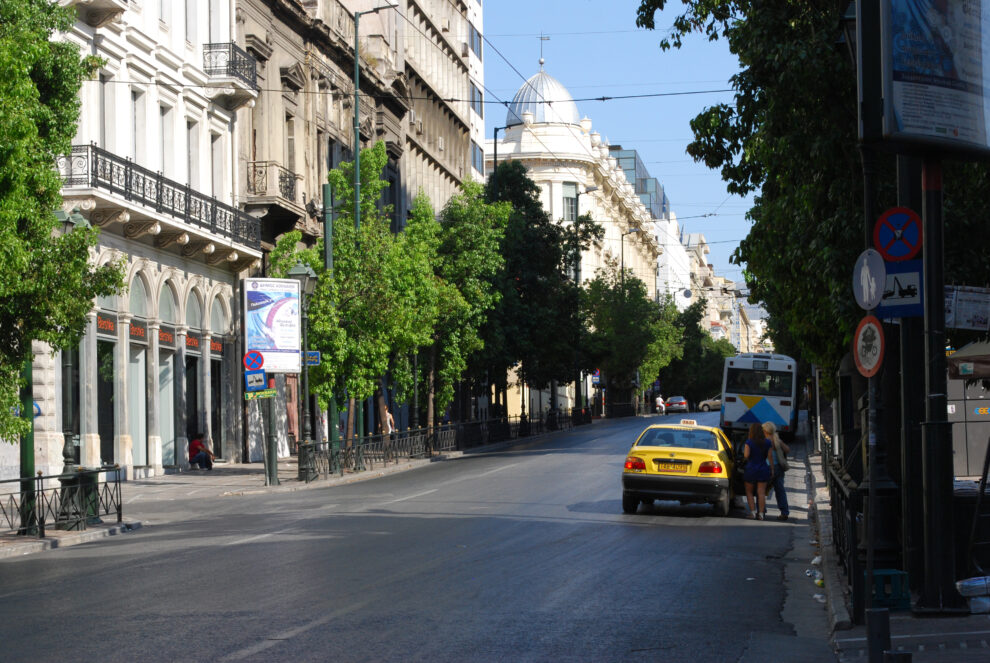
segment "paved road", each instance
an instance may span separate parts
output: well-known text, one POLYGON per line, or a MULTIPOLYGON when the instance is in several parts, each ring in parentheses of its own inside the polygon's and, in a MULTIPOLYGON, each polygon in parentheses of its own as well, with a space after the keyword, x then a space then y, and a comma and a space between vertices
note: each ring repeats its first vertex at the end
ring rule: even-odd
POLYGON ((709 507, 660 503, 633 516, 621 513, 619 472, 632 436, 644 426, 643 418, 600 423, 512 449, 463 457, 361 483, 300 492, 201 499, 193 497, 128 506, 150 525, 132 535, 0 562, 0 636, 4 662, 57 660, 144 661, 684 661, 835 661, 828 651, 824 612, 808 598, 815 588, 802 577, 808 532, 802 507, 793 509, 797 523, 748 521, 739 509, 726 519, 714 517, 709 507))

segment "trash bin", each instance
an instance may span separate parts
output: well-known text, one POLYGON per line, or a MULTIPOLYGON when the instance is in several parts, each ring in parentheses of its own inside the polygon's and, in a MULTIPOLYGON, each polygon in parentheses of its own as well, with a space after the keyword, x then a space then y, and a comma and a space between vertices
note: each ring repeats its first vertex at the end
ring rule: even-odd
POLYGON ((315 455, 316 451, 316 443, 302 443, 298 445, 298 479, 307 483, 315 480, 317 476, 315 455))

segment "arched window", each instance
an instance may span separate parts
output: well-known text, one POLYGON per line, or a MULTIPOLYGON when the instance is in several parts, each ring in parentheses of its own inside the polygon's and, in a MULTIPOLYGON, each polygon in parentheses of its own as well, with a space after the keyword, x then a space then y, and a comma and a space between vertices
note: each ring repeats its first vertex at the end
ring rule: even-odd
POLYGON ((175 298, 171 288, 165 284, 162 288, 159 299, 159 317, 162 322, 169 324, 176 324, 176 307, 175 298))
POLYGON ((211 309, 211 331, 212 335, 217 336, 227 335, 227 326, 226 317, 219 297, 214 299, 211 309))
POLYGON ((147 294, 142 278, 139 276, 135 276, 131 284, 129 292, 130 298, 129 308, 132 315, 137 317, 146 318, 148 309, 147 294))
POLYGON ((191 291, 187 297, 186 310, 186 324, 191 331, 197 331, 202 329, 203 317, 202 308, 199 299, 194 291, 191 291))

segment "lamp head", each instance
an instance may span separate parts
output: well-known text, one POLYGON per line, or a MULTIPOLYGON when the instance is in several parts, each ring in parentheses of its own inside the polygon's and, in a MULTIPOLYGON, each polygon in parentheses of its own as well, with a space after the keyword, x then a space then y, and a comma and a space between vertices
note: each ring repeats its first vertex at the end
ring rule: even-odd
POLYGON ((303 294, 308 297, 312 295, 315 290, 317 279, 315 272, 309 266, 304 264, 300 261, 288 271, 288 276, 296 280, 300 283, 300 289, 303 294))

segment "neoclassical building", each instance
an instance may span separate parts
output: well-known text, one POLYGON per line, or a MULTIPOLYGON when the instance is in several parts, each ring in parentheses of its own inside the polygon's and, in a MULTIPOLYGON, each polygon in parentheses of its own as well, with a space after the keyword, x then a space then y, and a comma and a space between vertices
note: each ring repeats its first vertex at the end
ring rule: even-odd
MULTIPOLYGON (((119 463, 128 477, 158 474, 168 467, 187 466, 186 443, 195 434, 210 439, 219 457, 239 460, 242 450, 238 353, 235 322, 240 314, 236 295, 239 279, 262 257, 260 222, 240 209, 236 195, 245 173, 236 168, 237 110, 252 102, 258 95, 254 58, 235 41, 234 0, 145 3, 105 0, 98 2, 62 2, 75 7, 78 20, 63 38, 79 45, 82 53, 99 56, 104 62, 96 78, 83 83, 81 116, 73 149, 56 164, 63 178, 63 213, 102 228, 101 239, 91 259, 98 264, 114 259, 125 264, 125 293, 96 301, 79 347, 51 355, 50 349, 36 342, 34 370, 36 468, 46 474, 61 473, 64 460, 90 466, 119 463)), ((0 471, 7 474, 11 464, 5 454, 0 460, 0 471)))
MULTIPOLYGON (((486 169, 495 168, 496 162, 511 159, 520 161, 527 167, 529 177, 541 188, 541 202, 551 218, 569 224, 582 214, 589 213, 605 230, 604 238, 582 253, 579 274, 581 281, 590 279, 609 262, 623 265, 628 272, 645 282, 650 297, 655 299, 657 288, 657 260, 663 250, 657 241, 655 221, 598 132, 593 132, 591 119, 582 118, 572 97, 564 86, 545 71, 542 67, 519 88, 506 112, 504 133, 496 140, 486 140, 485 155, 486 169)), ((550 406, 551 395, 526 389, 527 412, 535 412, 550 406)), ((573 385, 560 385, 557 389, 557 403, 562 409, 574 405, 573 385)), ((510 409, 521 399, 509 397, 510 409)), ((589 384, 582 392, 589 393, 589 384)))

